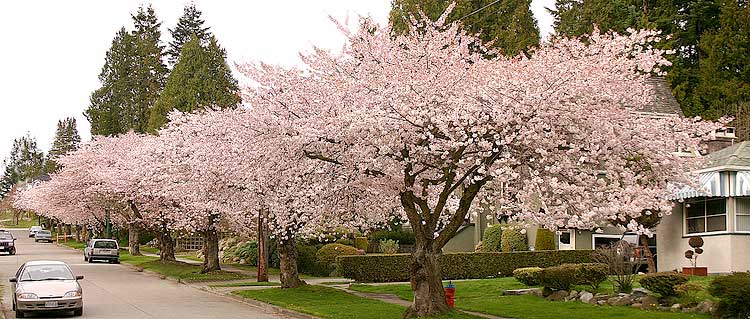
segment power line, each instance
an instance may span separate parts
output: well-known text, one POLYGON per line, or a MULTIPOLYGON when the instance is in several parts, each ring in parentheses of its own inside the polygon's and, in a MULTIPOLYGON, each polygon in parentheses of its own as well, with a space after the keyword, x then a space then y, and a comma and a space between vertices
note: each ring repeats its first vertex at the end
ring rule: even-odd
POLYGON ((493 5, 502 1, 503 0, 497 0, 490 3, 488 4, 458 19, 458 21, 460 21, 481 11, 493 5))

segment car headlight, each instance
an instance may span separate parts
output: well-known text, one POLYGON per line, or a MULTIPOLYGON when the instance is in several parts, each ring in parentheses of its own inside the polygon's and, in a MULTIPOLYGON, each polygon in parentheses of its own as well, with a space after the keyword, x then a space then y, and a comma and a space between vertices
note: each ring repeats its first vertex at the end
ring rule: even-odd
POLYGON ((81 296, 81 291, 69 291, 63 296, 66 297, 76 297, 81 296))
POLYGON ((17 295, 17 299, 38 299, 38 297, 36 294, 32 293, 22 293, 17 295))
POLYGON ((15 243, 11 242, 10 241, 9 246, 14 246, 14 244, 15 243))

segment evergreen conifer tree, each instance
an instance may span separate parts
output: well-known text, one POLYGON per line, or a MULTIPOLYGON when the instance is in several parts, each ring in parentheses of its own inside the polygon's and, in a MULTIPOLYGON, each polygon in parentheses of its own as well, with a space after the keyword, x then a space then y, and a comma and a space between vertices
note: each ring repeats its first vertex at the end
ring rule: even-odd
POLYGON ((135 44, 135 53, 132 86, 134 97, 133 102, 124 111, 124 118, 127 122, 127 127, 137 132, 146 132, 151 108, 156 102, 164 86, 168 70, 162 59, 164 54, 160 39, 161 35, 159 29, 162 24, 158 21, 152 6, 146 8, 140 7, 137 13, 132 16, 135 25, 135 29, 132 33, 135 44))
POLYGON ((197 9, 194 3, 191 2, 183 8, 183 14, 179 19, 175 29, 168 29, 172 36, 172 40, 169 44, 166 53, 169 63, 172 65, 176 64, 182 50, 183 45, 190 40, 193 35, 200 40, 201 45, 205 45, 208 41, 211 35, 209 29, 211 28, 202 26, 206 22, 201 19, 202 12, 197 9))
POLYGON ((81 141, 80 137, 77 130, 75 118, 69 117, 62 120, 58 121, 55 137, 46 162, 46 172, 51 173, 57 171, 59 167, 56 161, 57 158, 68 153, 69 152, 77 149, 81 141))

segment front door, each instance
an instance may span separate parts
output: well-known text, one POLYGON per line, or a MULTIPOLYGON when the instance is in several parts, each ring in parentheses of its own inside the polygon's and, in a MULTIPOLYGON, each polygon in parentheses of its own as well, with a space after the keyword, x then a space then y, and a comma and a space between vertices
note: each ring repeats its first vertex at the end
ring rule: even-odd
POLYGON ((574 250, 575 248, 575 234, 574 230, 561 230, 561 232, 559 236, 558 237, 558 250, 574 250))

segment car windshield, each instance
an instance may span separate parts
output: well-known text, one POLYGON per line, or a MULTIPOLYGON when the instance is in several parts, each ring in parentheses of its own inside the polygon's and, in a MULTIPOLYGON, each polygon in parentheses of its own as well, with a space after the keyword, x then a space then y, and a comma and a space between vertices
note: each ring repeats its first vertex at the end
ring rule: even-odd
POLYGON ((36 234, 43 235, 51 235, 51 232, 46 230, 41 230, 43 231, 40 231, 36 234))
POLYGON ((12 235, 11 235, 7 233, 0 233, 0 240, 11 240, 13 239, 12 235))
POLYGON ((31 229, 33 231, 37 231, 43 229, 39 226, 32 226, 31 229))
POLYGON ((112 241, 95 241, 94 246, 94 248, 114 249, 118 248, 116 242, 112 241))
POLYGON ((47 265, 31 265, 25 267, 19 279, 21 281, 32 281, 55 280, 73 280, 74 277, 70 270, 66 265, 58 264, 51 264, 47 265))

